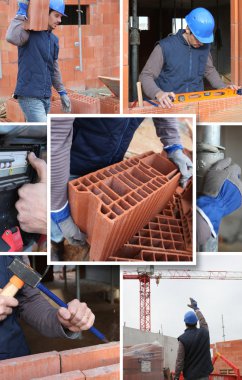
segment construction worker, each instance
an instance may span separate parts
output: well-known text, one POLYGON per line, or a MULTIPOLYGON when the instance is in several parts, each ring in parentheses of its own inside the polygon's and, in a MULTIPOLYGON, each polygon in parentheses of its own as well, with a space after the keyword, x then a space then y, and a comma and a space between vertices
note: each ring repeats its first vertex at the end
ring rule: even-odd
MULTIPOLYGON (((177 93, 185 93, 204 90, 203 78, 206 78, 213 88, 217 89, 228 87, 221 79, 213 64, 212 57, 210 51, 210 46, 214 39, 213 32, 215 23, 212 14, 204 8, 195 8, 185 18, 187 25, 186 29, 181 29, 174 35, 170 35, 157 43, 142 71, 140 75, 140 79, 144 93, 151 99, 157 99, 163 108, 171 108, 173 105, 172 101, 177 93)), ((238 89, 240 87, 230 84, 230 88, 238 89)))
POLYGON ((179 343, 175 369, 175 375, 174 379, 178 380, 182 371, 185 380, 209 380, 209 376, 213 370, 210 351, 210 340, 208 326, 206 321, 195 300, 191 298, 190 299, 191 304, 187 305, 195 311, 189 311, 185 314, 184 319, 186 330, 178 339, 179 343), (200 328, 197 328, 197 322, 199 321, 200 328))
POLYGON ((212 235, 215 239, 218 234, 220 225, 223 217, 233 212, 242 206, 242 183, 240 179, 241 175, 241 169, 238 165, 233 163, 231 158, 226 158, 216 162, 215 164, 211 166, 205 177, 202 194, 197 200, 197 243, 198 247, 205 244, 212 235))
POLYGON ((18 47, 18 71, 17 84, 14 92, 14 96, 18 101, 27 121, 30 122, 46 122, 48 114, 50 110, 51 98, 51 87, 53 86, 59 94, 64 112, 71 112, 71 104, 62 81, 61 75, 58 64, 58 56, 59 50, 58 39, 52 32, 61 22, 62 16, 66 16, 64 0, 50 0, 50 8, 48 22, 48 30, 39 32, 33 31, 26 31, 23 26, 24 22, 27 17, 27 12, 30 0, 18 0, 18 10, 16 16, 12 21, 8 29, 6 37, 8 42, 18 47))
MULTIPOLYGON (((1 289, 0 290, 0 360, 23 356, 30 354, 30 351, 18 319, 22 319, 34 328, 38 330, 42 335, 52 338, 56 337, 74 339, 78 338, 81 331, 90 329, 94 322, 95 316, 85 303, 82 303, 76 299, 68 303, 68 309, 62 308, 56 309, 42 296, 38 290, 25 285, 22 290, 17 293, 16 297, 11 297, 1 296, 1 289)), ((14 258, 13 256, 0 256, 0 288, 2 288, 9 282, 11 275, 7 268, 14 258)))
MULTIPOLYGON (((70 174, 78 177, 118 162, 122 160, 136 130, 145 118, 52 118, 51 123, 51 223, 51 234, 52 242, 56 243, 61 247, 65 236, 69 243, 83 246, 83 254, 87 253, 86 239, 86 235, 75 225, 71 216, 68 202, 67 187, 70 174)), ((157 134, 164 146, 164 150, 167 152, 168 158, 176 164, 181 173, 181 184, 184 188, 192 173, 192 161, 184 154, 179 134, 179 128, 180 124, 176 118, 153 118, 157 134)), ((60 248, 60 253, 63 248, 60 248)))

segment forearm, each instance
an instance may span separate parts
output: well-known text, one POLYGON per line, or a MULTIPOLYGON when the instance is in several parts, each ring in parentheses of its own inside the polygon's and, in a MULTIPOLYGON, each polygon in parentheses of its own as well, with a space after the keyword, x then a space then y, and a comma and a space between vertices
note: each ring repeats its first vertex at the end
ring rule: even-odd
POLYGON ((63 84, 62 79, 61 73, 59 67, 58 60, 55 60, 54 63, 54 73, 52 77, 52 84, 55 89, 57 92, 64 91, 65 91, 65 88, 63 84))
POLYGON ((199 249, 199 246, 206 244, 206 243, 209 239, 211 236, 211 230, 207 222, 201 215, 197 210, 196 216, 197 218, 197 245, 199 249))
POLYGON ((176 362, 175 369, 175 378, 179 378, 180 375, 183 370, 184 367, 185 351, 183 344, 179 341, 179 344, 178 349, 176 362))
POLYGON ((207 328, 208 330, 208 325, 205 318, 200 310, 200 309, 196 310, 195 311, 195 312, 197 316, 199 322, 200 328, 207 328))
POLYGON ((66 203, 68 198, 67 191, 67 187, 69 179, 70 171, 70 153, 72 141, 73 125, 74 118, 53 118, 51 121, 51 211, 60 210, 66 203))
POLYGON ((156 116, 153 120, 156 130, 157 135, 160 139, 163 145, 166 146, 176 144, 181 144, 181 141, 179 133, 179 122, 177 118, 156 118, 156 116))
POLYGON ((218 73, 213 64, 211 53, 210 53, 208 57, 208 59, 204 75, 205 79, 206 78, 213 88, 217 89, 226 87, 226 85, 222 80, 220 77, 219 73, 218 73))
POLYGON ((156 85, 155 80, 159 75, 162 69, 164 61, 163 54, 160 46, 158 45, 157 45, 152 52, 141 73, 139 77, 139 79, 142 84, 142 88, 145 94, 151 99, 155 99, 156 95, 161 89, 156 85))
POLYGON ((24 16, 20 15, 16 15, 16 16, 11 22, 8 28, 6 35, 6 40, 10 43, 16 46, 22 46, 28 42, 30 32, 25 30, 23 26, 24 22, 26 19, 24 16))
POLYGON ((57 317, 57 309, 52 306, 40 293, 37 289, 33 289, 25 285, 19 298, 19 305, 20 317, 27 323, 43 335, 52 338, 59 337, 76 339, 79 335, 79 334, 68 331, 63 328, 57 317))

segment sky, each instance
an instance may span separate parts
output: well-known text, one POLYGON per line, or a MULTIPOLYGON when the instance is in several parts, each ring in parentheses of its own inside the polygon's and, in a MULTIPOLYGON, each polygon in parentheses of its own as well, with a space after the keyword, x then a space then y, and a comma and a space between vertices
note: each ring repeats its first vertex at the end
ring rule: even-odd
MULTIPOLYGON (((189 302, 189 297, 196 299, 199 307, 203 313, 209 325, 211 343, 223 341, 222 316, 223 314, 224 324, 225 340, 233 340, 242 339, 242 254, 205 254, 198 257, 198 263, 195 268, 191 266, 185 268, 191 270, 214 271, 237 271, 241 272, 241 280, 193 280, 189 279, 183 280, 160 280, 160 284, 157 286, 155 280, 151 280, 151 332, 163 331, 163 334, 168 336, 177 337, 184 331, 185 327, 183 320, 184 314, 190 310, 187 306, 189 302)), ((127 327, 139 328, 139 280, 124 280, 122 285, 123 287, 123 321, 127 327)), ((136 272, 136 266, 130 267, 127 266, 124 270, 129 271, 136 272)), ((155 266, 155 271, 167 270, 168 267, 155 266)), ((177 267, 178 271, 182 267, 177 267)))

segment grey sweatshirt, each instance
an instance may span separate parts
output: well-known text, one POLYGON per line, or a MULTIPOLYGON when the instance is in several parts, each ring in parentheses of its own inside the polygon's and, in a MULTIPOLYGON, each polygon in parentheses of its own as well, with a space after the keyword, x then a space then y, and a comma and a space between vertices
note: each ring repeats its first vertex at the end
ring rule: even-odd
MULTIPOLYGON (((164 58, 162 50, 160 45, 156 45, 150 56, 147 61, 139 77, 140 82, 141 80, 143 90, 146 95, 151 99, 155 99, 156 95, 161 89, 156 85, 155 81, 158 77, 163 67, 164 63, 164 58)), ((204 76, 208 81, 212 87, 217 89, 226 87, 225 83, 221 79, 218 73, 213 64, 212 57, 210 53, 209 54, 207 64, 205 70, 204 76)))
MULTIPOLYGON (((56 211, 62 209, 65 205, 68 199, 67 190, 67 186, 70 174, 70 153, 72 141, 72 131, 74 118, 68 118, 52 118, 51 123, 51 210, 56 211)), ((180 144, 179 129, 179 123, 177 118, 153 118, 157 135, 165 146, 175 144, 180 144)))
MULTIPOLYGON (((23 28, 23 24, 25 20, 25 16, 17 15, 11 22, 7 31, 6 36, 6 40, 10 43, 18 47, 20 47, 26 44, 29 38, 31 31, 27 31, 23 28)), ((63 84, 61 75, 58 63, 58 60, 54 60, 54 72, 52 78, 52 84, 55 89, 59 92, 61 91, 65 91, 65 88, 63 84)))

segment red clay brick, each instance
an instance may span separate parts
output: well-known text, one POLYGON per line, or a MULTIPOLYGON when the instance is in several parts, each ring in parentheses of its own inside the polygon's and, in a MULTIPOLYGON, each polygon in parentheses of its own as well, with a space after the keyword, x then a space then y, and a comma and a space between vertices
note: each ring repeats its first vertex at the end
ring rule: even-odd
POLYGON ((84 374, 81 371, 77 370, 78 371, 74 371, 63 373, 58 374, 45 377, 37 378, 31 380, 85 380, 86 378, 84 374))
POLYGON ((76 93, 69 93, 69 95, 71 102, 72 109, 72 113, 78 114, 82 113, 89 114, 99 114, 100 112, 100 101, 98 98, 94 98, 89 96, 83 95, 76 93))
POLYGON ((36 0, 34 1, 30 1, 30 3, 28 11, 28 19, 25 24, 25 29, 30 30, 38 31, 47 30, 48 28, 49 8, 49 0, 36 0))
POLYGON ((99 98, 100 100, 100 113, 103 114, 119 114, 120 112, 120 102, 118 98, 114 97, 107 97, 103 96, 99 98))
POLYGON ((17 100, 13 98, 9 99, 8 99, 6 103, 6 110, 7 118, 13 122, 25 122, 25 118, 23 113, 19 105, 17 100))
POLYGON ((120 368, 119 364, 113 364, 113 365, 91 369, 83 371, 86 380, 119 380, 120 378, 120 368))
POLYGON ((114 343, 102 344, 98 345, 89 347, 81 348, 65 351, 60 352, 61 360, 61 372, 67 372, 75 370, 79 370, 83 371, 85 370, 103 366, 107 366, 119 363, 120 359, 120 347, 118 342, 112 342, 114 343))
POLYGON ((29 380, 38 377, 42 377, 56 374, 60 373, 60 363, 59 354, 55 351, 49 352, 12 359, 0 361, 0 380, 8 380, 10 379, 15 380, 29 380))
POLYGON ((89 242, 91 246, 89 254, 91 260, 106 260, 110 256, 128 240, 156 214, 164 208, 174 193, 179 181, 180 175, 177 171, 176 166, 159 154, 149 152, 143 155, 123 161, 74 180, 69 183, 69 197, 72 216, 75 222, 81 229, 87 233, 89 242))

